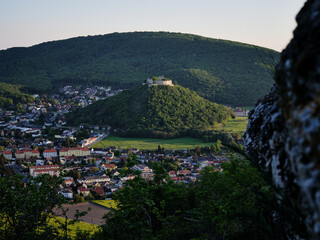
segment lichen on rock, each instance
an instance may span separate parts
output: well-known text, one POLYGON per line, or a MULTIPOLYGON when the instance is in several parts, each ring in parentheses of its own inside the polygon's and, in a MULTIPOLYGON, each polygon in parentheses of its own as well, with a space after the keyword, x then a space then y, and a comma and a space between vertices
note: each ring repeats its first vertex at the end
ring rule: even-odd
POLYGON ((260 168, 269 173, 276 185, 282 189, 282 193, 288 197, 300 207, 305 217, 307 226, 313 239, 320 239, 320 0, 309 0, 296 17, 297 27, 294 32, 294 37, 283 52, 275 74, 275 86, 270 93, 259 101, 249 115, 249 122, 245 136, 246 149, 253 159, 259 163, 260 168))

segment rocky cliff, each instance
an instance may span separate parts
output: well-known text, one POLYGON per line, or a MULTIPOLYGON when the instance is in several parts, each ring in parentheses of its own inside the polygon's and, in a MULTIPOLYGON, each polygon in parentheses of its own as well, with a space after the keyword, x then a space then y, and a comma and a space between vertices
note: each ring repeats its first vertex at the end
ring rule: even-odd
POLYGON ((245 137, 245 145, 253 160, 258 162, 261 169, 270 173, 274 182, 293 203, 300 208, 305 217, 306 224, 313 239, 320 239, 320 0, 308 0, 296 17, 297 27, 294 32, 294 37, 283 52, 275 73, 275 86, 268 95, 258 101, 255 108, 249 113, 249 122, 245 137))

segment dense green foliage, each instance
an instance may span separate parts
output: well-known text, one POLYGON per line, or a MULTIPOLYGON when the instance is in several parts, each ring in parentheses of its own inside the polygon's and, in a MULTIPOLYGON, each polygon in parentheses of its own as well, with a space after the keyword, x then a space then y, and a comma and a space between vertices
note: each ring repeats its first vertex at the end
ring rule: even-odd
POLYGON ((125 187, 120 189, 114 194, 113 199, 117 201, 117 207, 105 216, 106 222, 92 237, 87 231, 89 226, 90 230, 96 231, 86 223, 75 234, 70 234, 69 227, 75 222, 51 216, 54 206, 61 206, 63 199, 57 192, 59 181, 47 175, 43 175, 37 178, 30 178, 24 181, 22 177, 9 175, 0 178, 0 239, 62 239, 67 240, 71 238, 86 240, 93 239, 97 240, 108 239, 118 240, 123 239, 212 239, 294 239, 297 233, 304 239, 308 239, 303 219, 286 199, 277 199, 270 186, 263 179, 256 168, 245 159, 234 159, 226 163, 222 164, 223 172, 217 171, 210 167, 205 168, 201 173, 200 180, 189 184, 178 184, 171 181, 163 163, 153 163, 154 179, 149 182, 137 176, 134 180, 126 182, 125 187))
POLYGON ((201 180, 192 184, 176 184, 171 181, 162 166, 154 167, 155 176, 153 181, 146 181, 140 177, 128 182, 125 187, 119 190, 113 197, 119 202, 118 210, 109 212, 106 216, 106 223, 102 227, 100 232, 96 233, 93 239, 112 239, 116 240, 125 239, 224 239, 289 239, 302 229, 294 228, 290 232, 284 227, 291 224, 285 221, 288 216, 279 214, 277 206, 277 202, 272 190, 259 174, 258 170, 245 160, 234 159, 228 163, 222 165, 224 172, 214 171, 209 167, 201 172, 201 180))
POLYGON ((34 98, 30 95, 20 92, 20 86, 9 84, 4 83, 0 83, 0 107, 4 107, 8 110, 13 110, 17 109, 19 110, 23 109, 21 104, 26 104, 34 101, 34 98))
POLYGON ((269 59, 278 59, 278 53, 272 50, 236 42, 214 39, 188 34, 160 32, 135 32, 133 33, 116 33, 97 36, 81 37, 44 43, 28 48, 16 48, 0 51, 0 82, 20 84, 30 91, 43 92, 51 91, 57 87, 68 84, 80 84, 89 85, 94 84, 130 87, 141 83, 151 75, 164 75, 184 86, 196 91, 199 95, 216 102, 220 103, 238 105, 254 105, 258 98, 267 93, 273 82, 268 70, 269 59))
POLYGON ((1 166, 2 164, 0 160, 0 238, 2 240, 44 240, 42 239, 53 240, 87 239, 91 236, 88 231, 97 230, 94 225, 87 223, 78 223, 78 218, 84 215, 86 212, 77 212, 73 221, 66 218, 68 209, 64 209, 62 204, 65 200, 63 196, 58 193, 59 186, 63 180, 56 177, 52 177, 46 174, 38 176, 37 178, 28 177, 24 177, 20 175, 13 175, 11 171, 7 171, 3 172, 1 166), (61 217, 53 216, 56 210, 62 212, 61 217), (80 238, 83 234, 86 238, 80 238))
POLYGON ((95 103, 84 108, 71 113, 68 116, 69 123, 75 124, 86 123, 102 125, 109 125, 117 130, 117 134, 122 134, 127 136, 154 137, 169 138, 188 135, 190 129, 203 129, 213 127, 215 123, 219 123, 231 118, 233 115, 232 109, 209 101, 199 96, 194 92, 184 88, 178 85, 174 86, 156 86, 148 87, 145 85, 133 90, 124 91, 117 95, 95 103))
POLYGON ((63 202, 63 197, 56 192, 58 182, 56 181, 48 175, 44 175, 35 179, 30 179, 26 182, 23 182, 22 176, 16 176, 0 178, 0 239, 55 239, 57 235, 55 231, 48 225, 49 220, 55 206, 59 206, 63 202))

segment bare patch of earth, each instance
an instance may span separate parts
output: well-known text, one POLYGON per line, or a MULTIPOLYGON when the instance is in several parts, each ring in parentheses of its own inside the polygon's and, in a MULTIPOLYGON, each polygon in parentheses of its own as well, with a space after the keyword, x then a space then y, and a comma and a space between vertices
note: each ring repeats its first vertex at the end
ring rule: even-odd
MULTIPOLYGON (((89 202, 82 202, 84 203, 79 203, 74 205, 68 204, 63 204, 63 208, 66 209, 70 209, 67 211, 67 215, 68 219, 75 219, 74 216, 76 213, 76 209, 80 212, 85 211, 89 212, 86 215, 79 218, 81 221, 97 225, 101 225, 104 224, 104 220, 102 218, 106 213, 110 211, 110 210, 102 206, 89 202), (90 212, 87 208, 91 208, 90 212)), ((58 209, 54 209, 55 215, 57 216, 61 216, 62 212, 62 211, 58 209)))

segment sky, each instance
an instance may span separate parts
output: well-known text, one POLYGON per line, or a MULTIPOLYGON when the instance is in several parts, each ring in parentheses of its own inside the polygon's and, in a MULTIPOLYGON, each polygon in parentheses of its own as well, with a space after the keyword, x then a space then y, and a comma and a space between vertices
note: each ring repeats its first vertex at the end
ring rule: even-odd
POLYGON ((151 31, 162 31, 188 33, 199 35, 206 37, 236 41, 252 44, 280 51, 284 49, 292 37, 292 32, 296 26, 295 17, 304 4, 305 0, 170 0, 0 0, 0 49, 6 49, 12 47, 26 47, 44 42, 82 36, 106 34, 116 32, 151 31))

